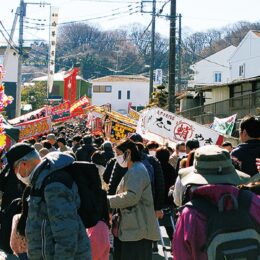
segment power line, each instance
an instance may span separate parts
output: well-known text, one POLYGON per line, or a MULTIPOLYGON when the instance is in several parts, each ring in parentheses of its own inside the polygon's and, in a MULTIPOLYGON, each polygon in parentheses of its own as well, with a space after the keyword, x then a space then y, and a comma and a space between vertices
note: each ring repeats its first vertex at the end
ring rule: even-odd
POLYGON ((3 31, 0 29, 0 31, 2 35, 6 41, 12 48, 18 52, 17 46, 15 44, 11 38, 10 35, 4 26, 1 20, 0 23, 0 24, 6 33, 9 39, 4 35, 3 31), (8 40, 10 39, 11 41, 11 42, 8 40))

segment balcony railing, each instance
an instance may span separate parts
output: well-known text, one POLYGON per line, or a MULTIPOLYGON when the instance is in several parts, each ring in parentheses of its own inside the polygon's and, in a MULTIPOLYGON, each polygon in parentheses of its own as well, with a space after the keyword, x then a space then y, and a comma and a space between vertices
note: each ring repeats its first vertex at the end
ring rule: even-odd
POLYGON ((241 96, 210 104, 193 108, 191 109, 180 112, 179 114, 186 118, 187 118, 202 124, 208 124, 213 122, 214 116, 222 118, 230 116, 237 113, 237 118, 241 118, 248 114, 255 115, 260 115, 260 91, 256 91, 249 94, 243 95, 241 96))

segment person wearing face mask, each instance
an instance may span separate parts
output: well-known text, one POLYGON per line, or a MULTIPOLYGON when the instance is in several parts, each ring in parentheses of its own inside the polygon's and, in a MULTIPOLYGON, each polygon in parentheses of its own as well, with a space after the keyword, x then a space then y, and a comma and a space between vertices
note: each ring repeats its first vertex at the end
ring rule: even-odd
POLYGON ((113 255, 114 259, 126 260, 130 259, 141 260, 148 260, 152 259, 152 241, 156 241, 159 240, 159 230, 156 222, 156 218, 154 210, 151 184, 148 172, 142 163, 140 153, 135 143, 129 139, 116 146, 116 160, 120 166, 127 169, 126 173, 119 184, 115 195, 108 195, 108 200, 111 208, 119 210, 121 219, 120 218, 119 227, 118 238, 113 255))
POLYGON ((156 149, 159 148, 159 144, 158 143, 154 141, 151 141, 147 143, 146 147, 148 150, 150 155, 156 157, 156 149))
POLYGON ((65 184, 55 181, 48 183, 43 182, 48 178, 56 178, 61 175, 69 180, 70 174, 63 169, 74 162, 74 158, 67 154, 60 152, 53 152, 48 154, 42 159, 37 151, 30 145, 23 143, 18 143, 11 147, 6 155, 9 167, 13 169, 16 177, 26 185, 31 187, 31 191, 28 203, 28 217, 26 223, 25 234, 28 241, 28 258, 33 260, 42 259, 91 259, 90 246, 89 240, 86 234, 84 226, 77 212, 79 206, 80 200, 76 183, 72 182, 71 187, 67 187, 65 184), (44 187, 43 191, 40 187, 44 187), (41 198, 42 193, 44 199, 41 198))

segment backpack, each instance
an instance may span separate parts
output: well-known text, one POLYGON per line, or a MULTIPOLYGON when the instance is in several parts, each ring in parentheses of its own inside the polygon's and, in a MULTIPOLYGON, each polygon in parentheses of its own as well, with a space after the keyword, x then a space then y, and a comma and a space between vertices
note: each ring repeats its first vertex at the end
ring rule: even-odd
POLYGON ((88 162, 76 161, 62 169, 63 171, 57 171, 52 173, 44 179, 40 190, 32 189, 31 195, 40 197, 44 200, 44 190, 47 185, 54 182, 60 182, 70 189, 71 189, 74 181, 77 185, 81 203, 79 208, 78 213, 86 229, 95 226, 98 221, 102 219, 104 205, 103 201, 103 192, 100 178, 97 167, 92 163, 88 162), (68 175, 64 174, 64 171, 68 173, 68 175))
POLYGON ((207 217, 207 240, 205 246, 201 249, 207 252, 208 259, 211 260, 215 259, 219 260, 223 259, 228 260, 234 259, 253 260, 260 259, 260 240, 259 227, 251 217, 249 213, 253 193, 241 189, 237 198, 233 195, 229 193, 223 194, 216 205, 205 198, 201 197, 196 197, 189 202, 184 207, 188 206, 196 209, 207 217), (231 210, 226 210, 225 205, 227 198, 234 204, 231 210))

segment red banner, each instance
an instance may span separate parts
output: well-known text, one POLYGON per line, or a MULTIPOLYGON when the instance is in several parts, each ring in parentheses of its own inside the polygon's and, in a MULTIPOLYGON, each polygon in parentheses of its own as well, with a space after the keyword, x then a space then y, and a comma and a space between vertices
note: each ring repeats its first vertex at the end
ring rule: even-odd
POLYGON ((20 129, 19 140, 29 139, 30 138, 35 137, 40 135, 45 134, 50 132, 52 128, 51 123, 51 118, 49 117, 43 117, 45 118, 41 118, 16 125, 16 127, 20 129))
POLYGON ((71 104, 70 112, 71 116, 75 116, 80 115, 84 113, 84 111, 83 107, 85 107, 90 105, 90 100, 85 96, 81 98, 72 105, 71 104))
POLYGON ((76 77, 79 71, 79 68, 73 68, 69 73, 64 76, 64 100, 68 101, 68 100, 72 103, 76 101, 77 86, 76 77))

